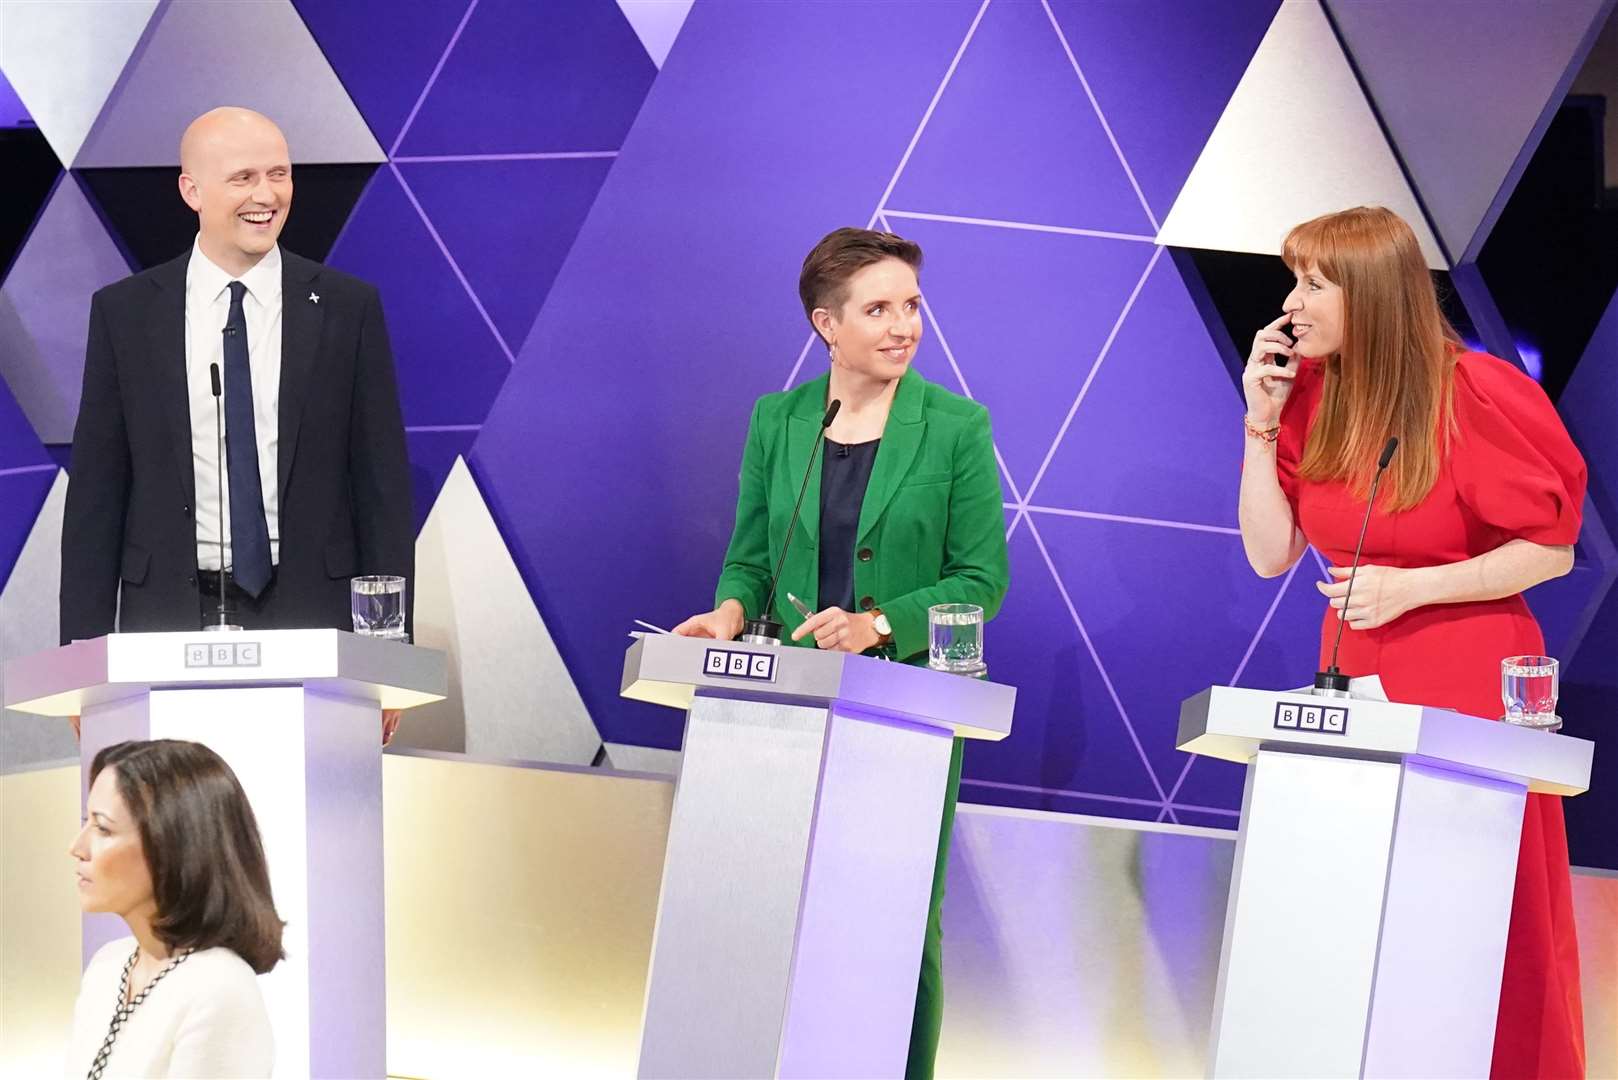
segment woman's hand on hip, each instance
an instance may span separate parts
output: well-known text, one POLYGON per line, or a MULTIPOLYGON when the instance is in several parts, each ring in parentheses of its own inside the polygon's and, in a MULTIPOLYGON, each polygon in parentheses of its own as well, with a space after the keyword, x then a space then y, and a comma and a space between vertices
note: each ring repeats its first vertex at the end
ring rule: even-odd
POLYGON ((1424 576, 1419 568, 1404 568, 1361 564, 1355 577, 1351 597, 1348 597, 1350 568, 1333 566, 1327 569, 1336 580, 1330 583, 1317 582, 1316 587, 1352 630, 1369 630, 1386 625, 1406 613, 1428 603, 1423 590, 1424 576), (1348 606, 1345 612, 1345 596, 1348 606))
POLYGON ((1277 366, 1276 357, 1289 358, 1294 356, 1292 340, 1279 328, 1291 320, 1290 312, 1269 323, 1257 333, 1242 378, 1248 418, 1256 427, 1267 427, 1277 423, 1297 373, 1295 366, 1277 366))
POLYGON ((850 613, 838 607, 830 607, 816 613, 804 621, 790 636, 795 642, 810 634, 814 635, 817 647, 823 650, 860 653, 877 645, 881 639, 874 626, 874 617, 865 613, 850 613))
POLYGON ((692 616, 674 627, 671 632, 675 635, 717 639, 725 641, 734 640, 740 633, 745 622, 745 613, 740 603, 733 599, 727 599, 717 609, 692 616))

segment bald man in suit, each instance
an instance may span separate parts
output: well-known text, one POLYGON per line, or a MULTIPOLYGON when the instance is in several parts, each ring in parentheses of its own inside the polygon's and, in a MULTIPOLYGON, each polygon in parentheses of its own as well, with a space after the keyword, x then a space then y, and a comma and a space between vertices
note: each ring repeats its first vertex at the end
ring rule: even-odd
POLYGON ((273 121, 248 109, 212 109, 191 124, 181 142, 180 196, 198 215, 199 231, 190 252, 98 291, 93 298, 81 404, 75 431, 62 541, 61 634, 63 642, 122 631, 192 630, 211 618, 221 599, 244 628, 350 628, 349 578, 359 574, 412 574, 414 542, 410 475, 392 355, 377 291, 365 282, 281 249, 277 241, 293 202, 292 166, 286 140, 273 121), (222 376, 225 442, 224 497, 220 497, 212 365, 222 376))

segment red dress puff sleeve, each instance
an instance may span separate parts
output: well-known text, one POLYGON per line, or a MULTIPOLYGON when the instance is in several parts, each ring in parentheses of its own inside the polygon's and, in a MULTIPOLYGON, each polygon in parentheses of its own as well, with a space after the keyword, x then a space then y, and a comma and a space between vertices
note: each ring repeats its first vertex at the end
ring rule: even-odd
POLYGON ((1546 394, 1535 381, 1505 361, 1488 354, 1468 352, 1458 355, 1455 371, 1453 405, 1456 423, 1452 446, 1453 475, 1460 500, 1482 521, 1507 536, 1549 546, 1573 545, 1580 531, 1587 475, 1585 462, 1546 394))

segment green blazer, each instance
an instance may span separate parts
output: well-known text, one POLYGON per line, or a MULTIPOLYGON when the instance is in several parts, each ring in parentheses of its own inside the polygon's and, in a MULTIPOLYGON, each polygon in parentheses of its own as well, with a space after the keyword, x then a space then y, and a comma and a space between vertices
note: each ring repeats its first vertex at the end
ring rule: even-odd
MULTIPOLYGON (((1003 501, 987 409, 928 381, 912 369, 899 382, 872 470, 859 521, 854 578, 856 602, 861 609, 880 607, 892 625, 896 658, 925 664, 928 645, 928 607, 943 602, 980 604, 987 620, 995 615, 1010 583, 1003 501)), ((760 613, 827 401, 829 373, 791 390, 763 396, 754 406, 742 461, 735 525, 716 592, 715 606, 734 597, 751 617, 760 613)), ((773 613, 789 633, 804 621, 784 596, 789 590, 817 611, 821 474, 819 461, 811 472, 799 522, 782 574, 773 613)), ((811 636, 798 645, 815 646, 811 636)))

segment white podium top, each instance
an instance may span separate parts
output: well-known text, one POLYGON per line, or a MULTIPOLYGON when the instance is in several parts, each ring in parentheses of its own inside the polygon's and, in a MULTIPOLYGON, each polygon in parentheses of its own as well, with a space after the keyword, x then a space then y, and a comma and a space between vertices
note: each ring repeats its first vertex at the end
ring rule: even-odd
POLYGON ((1588 787, 1593 751, 1593 742, 1424 706, 1362 699, 1317 697, 1309 694, 1214 686, 1182 702, 1177 748, 1189 752, 1245 764, 1261 749, 1285 748, 1351 757, 1420 760, 1470 773, 1524 782, 1530 791, 1564 796, 1582 794, 1588 787))
POLYGON ((772 646, 661 634, 641 636, 626 651, 621 688, 623 697, 688 711, 695 694, 826 704, 836 701, 951 729, 959 737, 998 741, 1010 734, 1016 690, 1010 686, 855 654, 789 646, 772 646))
POLYGON ((300 685, 376 702, 384 709, 406 709, 443 699, 447 691, 447 660, 440 651, 329 629, 204 632, 200 631, 116 634, 81 641, 10 661, 5 668, 5 706, 22 712, 54 716, 82 715, 87 706, 113 701, 151 690, 190 687, 300 685))

